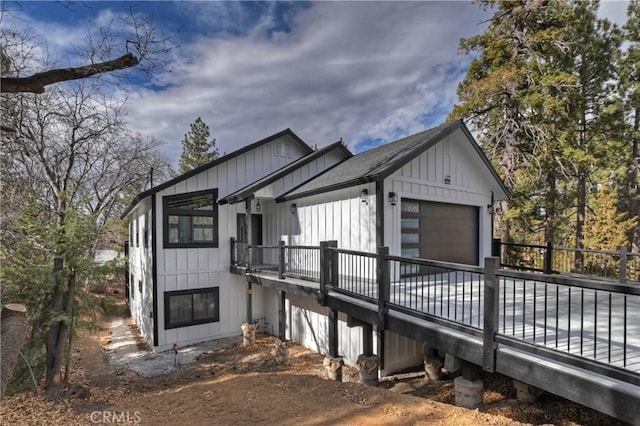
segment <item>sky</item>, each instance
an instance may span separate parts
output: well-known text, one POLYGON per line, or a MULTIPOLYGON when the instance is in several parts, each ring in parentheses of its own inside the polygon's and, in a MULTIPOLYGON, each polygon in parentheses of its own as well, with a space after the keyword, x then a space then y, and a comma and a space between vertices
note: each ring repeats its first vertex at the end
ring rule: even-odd
MULTIPOLYGON (((176 166, 182 149, 181 139, 198 116, 208 124, 220 153, 228 153, 289 127, 309 145, 321 147, 341 139, 356 153, 441 124, 457 102, 456 88, 465 75, 472 58, 458 52, 458 40, 484 32, 490 13, 469 1, 381 2, 197 2, 193 1, 81 2, 51 2, 19 1, 12 18, 29 27, 51 56, 70 59, 69 48, 80 44, 89 22, 106 22, 133 7, 135 11, 150 16, 161 31, 175 35, 174 41, 180 45, 169 53, 167 67, 156 74, 154 84, 141 81, 132 83, 118 95, 127 97, 128 125, 133 130, 160 141, 164 152, 176 166)), ((602 1, 600 14, 620 24, 624 22, 627 1, 602 1)))

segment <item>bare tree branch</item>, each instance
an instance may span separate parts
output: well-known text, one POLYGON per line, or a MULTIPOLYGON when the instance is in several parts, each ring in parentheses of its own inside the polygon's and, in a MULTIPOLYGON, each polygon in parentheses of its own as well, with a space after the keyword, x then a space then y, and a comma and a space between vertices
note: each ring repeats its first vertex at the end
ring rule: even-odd
POLYGON ((55 83, 86 78, 94 75, 128 68, 137 65, 140 61, 131 53, 127 53, 119 58, 109 61, 73 68, 64 68, 51 70, 35 74, 29 77, 19 78, 8 78, 4 77, 0 78, 0 91, 7 93, 29 92, 30 93, 43 93, 46 86, 55 83))

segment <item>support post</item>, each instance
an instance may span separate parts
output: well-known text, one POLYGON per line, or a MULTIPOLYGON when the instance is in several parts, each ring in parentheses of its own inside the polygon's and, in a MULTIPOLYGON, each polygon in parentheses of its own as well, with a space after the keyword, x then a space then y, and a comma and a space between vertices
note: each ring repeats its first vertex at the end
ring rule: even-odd
POLYGON ((279 256, 278 271, 278 275, 279 279, 284 279, 285 265, 285 242, 281 240, 279 243, 279 256))
POLYGON ((278 291, 279 297, 279 338, 284 341, 286 338, 286 293, 283 291, 278 291))
POLYGON ((373 326, 370 324, 363 324, 362 327, 363 355, 368 356, 373 355, 373 326))
POLYGON ((247 274, 247 294, 246 315, 246 320, 247 324, 252 324, 252 290, 251 276, 247 274))
POLYGON ((552 243, 553 242, 549 241, 546 244, 546 248, 544 262, 544 272, 547 274, 552 274, 553 272, 553 248, 552 243))
POLYGON ((485 258, 484 275, 484 318, 483 341, 483 370, 490 372, 495 372, 495 352, 496 348, 495 335, 498 326, 499 314, 499 283, 496 276, 496 270, 500 260, 496 257, 485 258))
POLYGON ((245 202, 245 223, 246 237, 245 241, 247 242, 247 253, 246 255, 247 269, 250 269, 252 264, 252 258, 251 245, 254 243, 251 241, 252 231, 251 227, 252 217, 252 208, 251 203, 252 199, 248 198, 245 202))
POLYGON ((625 247, 621 247, 620 250, 620 265, 619 282, 622 283, 626 283, 627 277, 626 278, 627 268, 627 248, 625 247))
POLYGON ((390 292, 390 271, 389 264, 386 258, 389 254, 389 247, 379 247, 376 260, 376 269, 378 285, 378 315, 377 334, 378 352, 380 363, 380 368, 384 370, 385 340, 386 318, 388 310, 385 303, 389 302, 390 292))
POLYGON ((329 354, 331 358, 337 358, 339 349, 338 342, 338 311, 330 308, 328 321, 329 321, 328 327, 329 341, 329 354))

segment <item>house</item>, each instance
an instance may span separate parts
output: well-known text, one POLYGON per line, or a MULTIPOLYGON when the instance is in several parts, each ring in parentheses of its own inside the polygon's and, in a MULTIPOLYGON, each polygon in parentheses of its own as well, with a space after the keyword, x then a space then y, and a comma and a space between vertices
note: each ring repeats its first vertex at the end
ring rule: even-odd
MULTIPOLYGON (((145 338, 156 350, 240 334, 243 322, 257 322, 273 334, 280 327, 282 336, 327 354, 327 309, 318 302, 312 285, 284 280, 269 286, 252 277, 256 272, 277 269, 278 245, 297 246, 300 253, 311 251, 323 241, 336 241, 339 248, 375 253, 378 247, 387 246, 391 254, 478 265, 491 254, 492 204, 507 197, 507 190, 461 120, 413 135, 354 156, 340 141, 315 151, 288 129, 268 137, 139 194, 121 216, 129 221, 129 301, 132 315, 145 338), (242 267, 244 262, 254 269, 242 267)), ((422 362, 422 344, 389 332, 376 352, 385 352, 387 372, 422 362)), ((354 363, 368 337, 356 331, 342 314, 339 319, 340 351, 348 363, 354 363)), ((287 260, 308 271, 319 269, 317 256, 305 254, 287 260)))

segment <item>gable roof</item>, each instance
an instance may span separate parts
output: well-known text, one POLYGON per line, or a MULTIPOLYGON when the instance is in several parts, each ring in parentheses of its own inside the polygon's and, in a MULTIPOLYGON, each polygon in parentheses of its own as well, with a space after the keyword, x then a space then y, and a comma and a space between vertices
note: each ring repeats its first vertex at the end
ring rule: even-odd
POLYGON ((223 198, 217 201, 220 205, 229 204, 233 204, 244 200, 253 194, 257 191, 274 182, 278 179, 300 168, 314 160, 334 150, 339 150, 343 152, 347 159, 353 157, 351 151, 346 147, 342 141, 339 141, 306 155, 274 172, 223 198))
POLYGON ((358 154, 277 198, 276 202, 287 201, 371 182, 382 180, 411 161, 421 154, 441 141, 450 134, 459 129, 463 131, 500 188, 508 196, 509 192, 484 153, 477 144, 462 120, 451 123, 445 124, 358 154))
POLYGON ((154 187, 140 193, 135 197, 120 216, 123 220, 135 206, 143 199, 151 195, 207 170, 214 167, 279 138, 288 135, 296 142, 300 145, 307 154, 312 153, 313 149, 294 133, 290 128, 286 129, 223 156, 215 159, 210 162, 189 171, 154 187))

